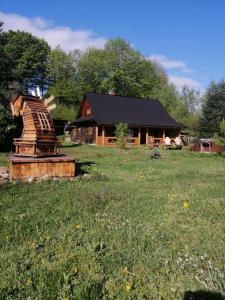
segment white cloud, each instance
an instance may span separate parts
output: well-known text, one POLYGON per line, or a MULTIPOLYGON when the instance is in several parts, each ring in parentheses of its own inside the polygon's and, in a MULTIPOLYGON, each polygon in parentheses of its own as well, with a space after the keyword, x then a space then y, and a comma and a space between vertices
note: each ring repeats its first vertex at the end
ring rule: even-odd
POLYGON ((0 19, 4 24, 3 28, 5 31, 10 30, 20 30, 29 32, 38 37, 44 39, 48 42, 51 47, 55 47, 59 45, 66 51, 77 49, 83 50, 89 47, 103 48, 106 41, 106 39, 102 37, 96 37, 92 31, 86 30, 72 30, 70 27, 56 26, 53 21, 46 20, 40 17, 33 18, 29 18, 15 14, 11 13, 7 14, 0 11, 0 19))
POLYGON ((190 87, 190 88, 199 89, 201 88, 201 84, 197 81, 193 79, 186 77, 170 76, 169 77, 169 82, 175 85, 178 90, 180 91, 184 85, 186 85, 190 87))
POLYGON ((184 72, 189 72, 191 71, 188 67, 186 63, 181 60, 174 60, 170 59, 164 55, 152 55, 148 56, 148 59, 153 61, 159 64, 164 68, 168 70, 171 69, 178 70, 184 72))

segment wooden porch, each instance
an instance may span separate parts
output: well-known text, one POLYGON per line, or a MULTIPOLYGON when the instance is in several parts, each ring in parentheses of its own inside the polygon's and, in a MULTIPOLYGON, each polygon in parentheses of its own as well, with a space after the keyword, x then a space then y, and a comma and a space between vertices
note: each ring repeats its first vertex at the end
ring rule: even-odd
MULTIPOLYGON (((130 127, 131 132, 130 136, 126 138, 126 144, 132 146, 142 145, 146 145, 152 147, 164 144, 164 140, 166 136, 170 137, 172 142, 176 137, 180 135, 180 129, 159 128, 155 128, 151 127, 144 128, 130 127)), ((116 146, 117 139, 115 135, 115 127, 111 126, 96 126, 95 131, 96 136, 95 141, 96 145, 112 146, 116 146)))

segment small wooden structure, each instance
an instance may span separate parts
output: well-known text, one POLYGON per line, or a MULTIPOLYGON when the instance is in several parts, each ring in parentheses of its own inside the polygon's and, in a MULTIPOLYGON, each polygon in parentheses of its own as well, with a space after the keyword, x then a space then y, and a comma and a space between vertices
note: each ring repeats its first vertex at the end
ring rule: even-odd
POLYGON ((18 139, 14 139, 14 143, 16 147, 15 155, 38 157, 43 156, 50 155, 54 155, 58 154, 57 148, 60 144, 60 143, 55 134, 55 131, 52 120, 49 113, 48 102, 45 103, 43 100, 38 97, 30 96, 19 95, 12 100, 11 105, 12 115, 17 117, 21 115, 23 119, 23 131, 22 136, 18 139))
POLYGON ((27 179, 31 177, 36 178, 42 177, 45 175, 52 177, 71 177, 75 176, 75 162, 74 158, 68 157, 59 153, 58 147, 60 146, 60 142, 56 136, 52 119, 49 112, 51 109, 55 108, 55 105, 50 105, 54 98, 53 96, 45 100, 29 95, 19 95, 12 100, 11 105, 12 114, 16 117, 22 116, 23 122, 23 130, 21 138, 14 139, 15 150, 15 154, 10 157, 10 180, 27 179))
POLYGON ((192 146, 192 151, 204 153, 220 153, 224 151, 223 147, 220 146, 216 144, 213 140, 213 139, 206 138, 202 138, 200 139, 194 143, 193 148, 192 146))
POLYGON ((166 111, 158 100, 141 99, 96 93, 88 92, 84 97, 80 107, 78 117, 75 121, 71 123, 71 137, 74 142, 87 143, 108 146, 115 146, 117 140, 115 134, 115 126, 119 123, 127 123, 130 131, 130 134, 126 141, 127 145, 140 145, 142 144, 154 147, 156 145, 163 144, 166 136, 170 137, 173 140, 180 135, 180 132, 182 125, 176 122, 166 111))

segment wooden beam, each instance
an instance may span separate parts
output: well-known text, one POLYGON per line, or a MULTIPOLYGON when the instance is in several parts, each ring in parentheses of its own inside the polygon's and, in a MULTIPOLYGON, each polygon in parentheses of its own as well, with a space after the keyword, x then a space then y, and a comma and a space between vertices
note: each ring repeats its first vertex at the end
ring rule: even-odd
POLYGON ((97 146, 98 142, 98 126, 96 126, 95 129, 95 143, 97 146))
POLYGON ((163 130, 163 139, 165 139, 165 127, 163 130))
POLYGON ((146 145, 148 145, 148 128, 146 128, 146 145))
POLYGON ((139 146, 141 142, 141 128, 139 128, 138 131, 138 136, 139 146))
POLYGON ((104 145, 105 131, 105 126, 103 126, 102 131, 102 145, 104 145))

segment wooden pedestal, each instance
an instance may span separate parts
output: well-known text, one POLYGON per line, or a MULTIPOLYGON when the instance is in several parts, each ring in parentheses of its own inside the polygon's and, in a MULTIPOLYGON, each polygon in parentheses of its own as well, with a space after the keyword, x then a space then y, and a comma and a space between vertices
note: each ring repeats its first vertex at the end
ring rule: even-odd
POLYGON ((10 180, 23 180, 31 178, 36 179, 40 178, 44 176, 55 177, 75 177, 75 159, 67 156, 38 158, 28 157, 11 156, 9 159, 9 176, 10 180))

